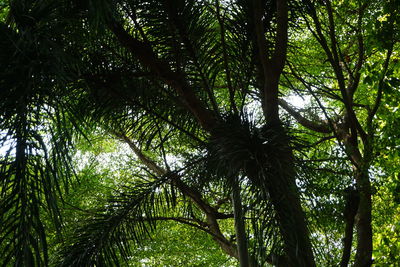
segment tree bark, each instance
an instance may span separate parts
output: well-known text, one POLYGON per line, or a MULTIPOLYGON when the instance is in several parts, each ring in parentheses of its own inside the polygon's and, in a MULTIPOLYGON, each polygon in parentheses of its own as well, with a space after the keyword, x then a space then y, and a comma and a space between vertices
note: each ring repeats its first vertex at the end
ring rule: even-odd
POLYGON ((277 156, 276 161, 278 165, 273 173, 268 175, 269 193, 277 214, 281 233, 285 244, 285 251, 288 261, 288 266, 295 267, 311 267, 316 266, 314 259, 310 240, 304 213, 302 209, 298 190, 295 181, 295 172, 293 162, 293 154, 287 144, 282 144, 282 149, 277 156))
POLYGON ((355 262, 354 267, 368 267, 372 265, 372 217, 371 213, 372 209, 371 196, 371 184, 369 178, 368 171, 364 169, 357 172, 356 175, 356 181, 357 189, 359 192, 360 201, 356 218, 357 240, 357 250, 355 258, 355 262))
POLYGON ((364 156, 360 153, 357 141, 358 140, 350 135, 349 137, 343 139, 346 148, 349 152, 349 156, 353 164, 354 176, 359 197, 359 204, 355 221, 357 232, 357 249, 355 259, 354 267, 368 267, 372 265, 372 248, 373 250, 372 241, 372 214, 371 191, 371 185, 368 172, 370 166, 370 162, 372 151, 371 140, 365 143, 364 144, 364 156))
POLYGON ((249 267, 250 265, 248 251, 247 240, 244 221, 242 209, 242 206, 240 192, 240 185, 237 176, 233 177, 232 190, 232 198, 234 214, 235 228, 237 245, 240 265, 240 267, 249 267))
POLYGON ((343 239, 344 243, 342 256, 340 264, 340 267, 347 267, 350 260, 352 243, 353 239, 353 230, 355 221, 355 217, 359 206, 359 196, 358 191, 353 188, 348 188, 346 194, 347 192, 346 199, 346 203, 344 211, 345 227, 345 233, 343 239))
MULTIPOLYGON (((280 230, 285 246, 285 251, 288 261, 288 265, 294 267, 314 267, 315 263, 307 228, 305 216, 302 209, 298 190, 295 181, 294 157, 289 144, 286 138, 279 138, 282 140, 280 144, 275 144, 279 151, 276 151, 274 161, 276 166, 274 172, 264 176, 269 180, 264 181, 277 214, 280 230)), ((285 64, 288 40, 288 1, 284 0, 276 0, 276 34, 273 54, 269 57, 267 54, 267 41, 265 35, 265 30, 263 24, 264 10, 263 1, 255 0, 252 2, 253 8, 254 29, 256 38, 256 46, 258 47, 259 59, 262 68, 258 71, 263 74, 264 82, 261 92, 262 98, 262 106, 267 125, 276 131, 274 134, 284 137, 286 134, 281 124, 279 113, 279 80, 285 64)), ((266 172, 271 171, 269 167, 266 172)))

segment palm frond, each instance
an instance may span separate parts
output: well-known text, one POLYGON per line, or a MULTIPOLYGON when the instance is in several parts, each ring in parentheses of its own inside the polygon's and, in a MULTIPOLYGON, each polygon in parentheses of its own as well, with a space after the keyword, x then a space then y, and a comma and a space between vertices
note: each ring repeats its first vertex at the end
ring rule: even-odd
POLYGON ((0 33, 3 37, 0 42, 2 66, 0 73, 0 127, 1 135, 0 144, 7 152, 1 156, 0 178, 1 210, 0 241, 3 256, 0 262, 4 265, 48 266, 46 231, 43 221, 46 215, 59 231, 62 223, 57 203, 72 174, 72 168, 70 159, 72 131, 68 124, 69 118, 63 113, 60 98, 59 91, 53 90, 56 78, 65 82, 65 77, 60 68, 60 51, 53 41, 49 40, 47 31, 54 14, 52 1, 35 2, 23 1, 12 1, 10 8, 10 25, 0 23, 0 33), (54 49, 54 59, 49 55, 47 49, 54 49))
POLYGON ((169 174, 149 182, 139 182, 135 184, 125 186, 122 192, 110 199, 106 207, 100 210, 79 227, 68 242, 61 250, 56 261, 57 266, 118 266, 122 260, 128 260, 132 244, 140 242, 143 238, 148 237, 150 232, 156 227, 156 223, 158 216, 162 216, 170 209, 175 208, 176 199, 176 195, 175 191, 171 189, 169 174))

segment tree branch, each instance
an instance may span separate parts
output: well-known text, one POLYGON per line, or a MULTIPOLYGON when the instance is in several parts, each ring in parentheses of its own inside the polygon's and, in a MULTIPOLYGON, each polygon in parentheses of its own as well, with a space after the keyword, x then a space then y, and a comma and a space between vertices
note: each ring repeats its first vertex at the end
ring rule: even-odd
POLYGON ((288 32, 288 5, 286 0, 277 0, 277 24, 275 44, 274 52, 272 58, 273 64, 273 68, 280 74, 282 71, 285 64, 287 51, 288 35, 287 30, 288 32))
POLYGON ((114 34, 122 45, 126 47, 142 64, 150 69, 154 72, 167 84, 176 90, 176 91, 183 99, 187 109, 194 115, 200 124, 205 130, 210 131, 213 129, 216 123, 216 119, 210 111, 204 107, 203 103, 198 99, 193 90, 187 83, 184 78, 183 74, 172 71, 166 62, 162 62, 153 51, 150 45, 131 36, 119 23, 114 21, 115 22, 109 24, 109 28, 114 34))
POLYGON ((277 18, 276 35, 274 50, 271 58, 268 57, 267 52, 267 43, 264 30, 263 23, 264 10, 261 0, 254 0, 253 3, 254 25, 256 38, 260 61, 263 69, 264 81, 262 95, 264 115, 268 123, 279 123, 279 107, 278 100, 279 78, 282 72, 286 60, 287 40, 288 15, 287 0, 277 0, 276 2, 277 6, 276 11, 277 18))
POLYGON ((307 4, 310 10, 310 14, 315 26, 315 32, 312 28, 309 21, 305 14, 305 19, 307 26, 313 35, 320 44, 328 58, 329 63, 333 66, 335 65, 334 57, 333 56, 332 52, 329 47, 326 39, 323 33, 322 32, 322 28, 321 23, 317 15, 315 7, 313 3, 309 0, 307 0, 307 4))
POLYGON ((334 20, 333 14, 333 10, 331 5, 330 0, 325 1, 327 9, 329 24, 329 35, 331 43, 331 50, 328 46, 326 39, 323 34, 321 24, 316 13, 315 7, 312 3, 308 1, 309 5, 311 9, 311 15, 315 25, 316 29, 316 38, 323 48, 334 71, 336 78, 338 82, 340 91, 342 95, 342 100, 347 112, 349 120, 350 126, 354 135, 358 132, 362 140, 365 142, 367 138, 367 136, 364 130, 359 122, 355 113, 352 107, 352 99, 348 93, 345 85, 345 81, 342 70, 340 65, 340 61, 337 48, 338 46, 336 38, 334 20))
MULTIPOLYGON (((182 193, 190 198, 196 205, 199 209, 205 213, 207 220, 208 229, 214 238, 220 246, 228 255, 238 258, 236 246, 227 240, 224 235, 221 231, 217 219, 233 218, 233 215, 229 214, 220 213, 213 207, 204 201, 200 193, 196 190, 190 187, 183 182, 178 174, 174 173, 171 177, 172 182, 182 193)), ((145 155, 141 151, 132 140, 123 133, 112 132, 113 134, 128 144, 133 151, 142 162, 147 167, 153 171, 158 175, 162 176, 167 174, 167 171, 161 167, 157 165, 157 163, 152 160, 145 155)))
POLYGON ((179 35, 180 39, 187 51, 193 62, 193 64, 199 73, 205 90, 207 94, 210 101, 212 107, 217 114, 219 114, 219 110, 217 102, 215 96, 207 78, 198 60, 198 57, 193 46, 193 44, 189 37, 189 36, 184 26, 179 19, 179 15, 177 11, 175 1, 168 0, 163 2, 168 12, 170 20, 176 29, 179 35))
POLYGON ((302 116, 300 112, 296 111, 291 105, 284 100, 283 99, 279 99, 279 105, 284 109, 299 123, 306 128, 317 132, 324 133, 332 133, 332 129, 330 128, 328 123, 326 123, 321 120, 317 122, 309 120, 303 116, 302 116))
POLYGON ((328 16, 329 26, 329 36, 331 43, 331 50, 333 57, 333 61, 334 65, 332 65, 335 71, 336 76, 339 86, 340 89, 344 91, 345 93, 344 92, 343 99, 344 97, 346 102, 347 100, 347 91, 346 93, 345 90, 345 80, 342 68, 340 63, 341 61, 339 57, 338 46, 335 30, 335 26, 333 14, 333 11, 330 0, 326 0, 325 2, 326 4, 328 16))
POLYGON ((351 83, 348 87, 348 91, 351 98, 352 99, 356 90, 358 87, 360 79, 361 73, 360 71, 363 65, 364 59, 364 41, 362 31, 362 20, 364 13, 365 8, 367 7, 367 3, 360 7, 358 11, 357 29, 358 55, 358 56, 355 68, 352 74, 351 72, 352 81, 351 83))
POLYGON ((262 19, 263 15, 263 11, 264 9, 262 8, 261 1, 257 0, 253 0, 254 27, 259 55, 259 57, 263 70, 264 78, 268 77, 269 75, 268 71, 270 68, 270 63, 268 59, 267 53, 267 43, 264 32, 262 19))
POLYGON ((381 76, 378 85, 378 90, 376 98, 373 107, 369 113, 368 115, 367 122, 368 125, 371 125, 372 123, 373 118, 377 112, 381 102, 383 94, 383 90, 385 77, 388 69, 390 60, 393 50, 393 43, 387 51, 385 61, 383 65, 382 75, 381 76))

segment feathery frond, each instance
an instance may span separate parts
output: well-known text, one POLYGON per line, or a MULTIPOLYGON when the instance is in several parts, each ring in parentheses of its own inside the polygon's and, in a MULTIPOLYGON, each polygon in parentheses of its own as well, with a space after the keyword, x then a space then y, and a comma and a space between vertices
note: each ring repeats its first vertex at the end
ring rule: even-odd
POLYGON ((99 211, 85 222, 76 230, 74 234, 65 246, 61 250, 57 262, 57 266, 119 266, 120 260, 128 260, 132 244, 139 242, 144 238, 148 237, 150 232, 156 227, 156 217, 165 215, 168 209, 174 209, 176 201, 176 193, 172 188, 170 175, 176 175, 172 173, 149 182, 138 182, 124 187, 122 192, 110 199, 106 207, 99 211))

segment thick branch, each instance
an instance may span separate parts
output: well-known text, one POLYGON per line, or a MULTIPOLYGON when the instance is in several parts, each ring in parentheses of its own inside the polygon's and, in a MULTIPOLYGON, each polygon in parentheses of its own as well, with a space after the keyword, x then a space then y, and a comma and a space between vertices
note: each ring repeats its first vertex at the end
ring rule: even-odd
POLYGON ((274 50, 272 57, 270 59, 267 54, 267 43, 264 30, 263 23, 264 9, 260 0, 253 0, 253 8, 255 32, 260 61, 263 69, 264 81, 262 94, 263 98, 263 109, 266 120, 270 123, 279 123, 279 111, 278 98, 279 78, 286 60, 288 18, 287 0, 277 0, 277 11, 276 9, 277 19, 276 36, 274 50))
POLYGON ((277 0, 277 23, 276 36, 274 53, 272 59, 274 65, 273 67, 277 69, 276 71, 280 74, 282 71, 285 63, 288 39, 288 8, 286 0, 277 0))
POLYGON ((204 129, 208 131, 212 130, 214 127, 216 122, 215 118, 209 110, 205 108, 202 102, 198 99, 193 90, 187 83, 182 74, 172 71, 166 63, 161 61, 154 52, 149 44, 134 38, 118 23, 114 22, 109 24, 110 29, 115 35, 121 44, 127 48, 141 63, 155 73, 167 84, 176 90, 176 91, 183 99, 187 109, 193 114, 204 129))
POLYGON ((288 103, 284 100, 283 99, 279 99, 279 105, 284 109, 299 123, 306 128, 317 132, 324 133, 332 133, 332 129, 330 128, 328 123, 326 123, 321 120, 317 122, 313 121, 310 120, 301 115, 301 113, 297 111, 288 103))
POLYGON ((206 92, 213 108, 216 113, 219 113, 218 105, 214 94, 207 78, 198 60, 197 54, 193 46, 193 44, 187 31, 184 25, 181 20, 176 7, 176 3, 172 0, 165 0, 164 3, 169 15, 170 20, 176 29, 179 35, 180 39, 187 51, 192 60, 195 67, 199 73, 200 76, 206 92))
POLYGON ((263 74, 265 78, 269 76, 268 70, 270 69, 270 63, 268 59, 267 52, 267 42, 265 36, 262 19, 263 15, 263 9, 261 3, 262 2, 258 0, 254 0, 253 2, 254 8, 253 6, 254 20, 254 27, 259 55, 260 62, 263 68, 263 74))

